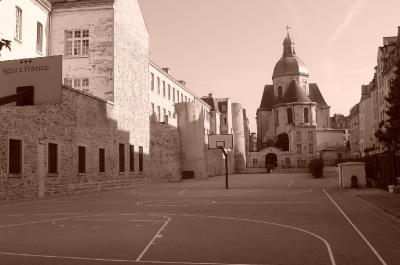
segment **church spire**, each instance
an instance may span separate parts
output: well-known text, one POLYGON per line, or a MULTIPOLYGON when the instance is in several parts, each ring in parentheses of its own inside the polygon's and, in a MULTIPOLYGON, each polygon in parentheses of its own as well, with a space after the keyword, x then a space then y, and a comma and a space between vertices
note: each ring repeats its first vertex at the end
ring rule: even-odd
POLYGON ((287 24, 286 28, 287 32, 287 35, 285 39, 284 38, 283 47, 284 45, 283 53, 283 57, 293 56, 297 55, 295 54, 295 50, 294 48, 295 46, 290 37, 289 32, 290 27, 287 24))

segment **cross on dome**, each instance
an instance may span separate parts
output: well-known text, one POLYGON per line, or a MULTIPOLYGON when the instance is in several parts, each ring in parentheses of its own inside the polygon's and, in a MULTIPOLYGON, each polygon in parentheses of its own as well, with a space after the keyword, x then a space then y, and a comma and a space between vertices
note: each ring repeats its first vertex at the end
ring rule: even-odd
POLYGON ((287 33, 288 38, 289 36, 289 29, 291 29, 291 27, 287 25, 286 27, 287 33))

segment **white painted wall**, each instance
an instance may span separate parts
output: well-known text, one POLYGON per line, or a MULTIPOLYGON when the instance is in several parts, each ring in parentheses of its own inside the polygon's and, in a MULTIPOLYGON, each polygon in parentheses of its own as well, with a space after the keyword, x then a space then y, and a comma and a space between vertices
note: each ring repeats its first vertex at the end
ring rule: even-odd
POLYGON ((0 61, 17 59, 22 58, 31 58, 44 56, 48 55, 49 17, 49 9, 39 1, 35 0, 4 0, 0 2, 0 37, 12 41, 11 46, 11 51, 5 48, 0 53, 0 61), (15 37, 16 17, 16 6, 22 9, 22 39, 18 41, 15 37), (36 51, 37 27, 37 22, 40 22, 43 26, 43 41, 42 52, 36 51))

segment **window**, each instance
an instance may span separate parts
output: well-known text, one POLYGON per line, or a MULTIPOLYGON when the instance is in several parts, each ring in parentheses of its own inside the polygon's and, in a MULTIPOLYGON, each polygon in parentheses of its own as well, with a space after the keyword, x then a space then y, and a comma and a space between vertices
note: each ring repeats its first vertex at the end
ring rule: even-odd
POLYGON ((130 145, 129 150, 129 164, 130 172, 134 172, 134 145, 130 145))
POLYGON ((119 147, 119 172, 125 172, 125 155, 124 144, 121 144, 120 142, 119 147))
POLYGON ((139 172, 143 172, 143 147, 141 146, 139 146, 139 172))
POLYGON ((70 78, 64 78, 64 85, 68 86, 73 87, 72 83, 72 79, 70 78))
POLYGON ((308 118, 309 114, 308 108, 304 108, 304 123, 309 123, 309 116, 308 118))
POLYGON ((282 97, 282 88, 280 85, 278 88, 278 99, 281 99, 282 97))
POLYGON ((168 83, 168 100, 172 99, 171 98, 170 96, 171 88, 170 90, 170 86, 168 83))
POLYGON ((165 117, 167 113, 165 108, 163 108, 163 116, 164 114, 163 118, 165 121, 165 117))
POLYGON ((311 142, 313 139, 313 133, 314 132, 310 131, 308 133, 308 138, 311 142))
POLYGON ((81 79, 74 79, 74 88, 80 88, 81 86, 81 79))
POLYGON ((48 146, 48 173, 52 174, 57 173, 58 173, 58 145, 53 143, 49 143, 48 146))
POLYGON ((99 148, 99 172, 105 172, 105 149, 103 148, 99 148))
POLYGON ((89 85, 89 79, 87 78, 83 78, 82 81, 82 87, 88 87, 89 85))
POLYGON ((42 52, 43 44, 43 25, 39 22, 37 22, 37 32, 36 47, 36 51, 41 52, 42 52))
POLYGON ((183 102, 183 93, 181 93, 181 102, 183 102))
POLYGON ((161 78, 157 77, 157 94, 160 94, 160 79, 161 78))
POLYGON ((166 90, 165 81, 162 81, 163 87, 163 96, 165 99, 166 95, 166 90))
POLYGON ((155 107, 154 103, 151 103, 151 114, 152 116, 155 112, 155 107))
POLYGON ((275 113, 276 126, 279 126, 279 113, 277 109, 275 113))
POLYGON ((179 104, 179 90, 177 90, 177 101, 179 104))
POLYGON ((172 93, 173 99, 174 104, 175 102, 175 88, 173 88, 172 93))
POLYGON ((187 102, 187 96, 185 96, 185 102, 187 102))
POLYGON ((224 118, 224 125, 227 125, 227 118, 224 118))
POLYGON ((309 152, 310 154, 313 153, 313 144, 309 144, 309 152))
POLYGON ((293 124, 293 119, 292 110, 291 108, 287 108, 287 123, 289 124, 293 124))
POLYGON ((161 122, 161 110, 160 106, 157 106, 157 118, 158 120, 156 121, 161 122))
POLYGON ((296 141, 301 142, 301 131, 297 131, 296 134, 296 141))
POLYGON ((78 149, 78 173, 86 173, 86 147, 82 146, 79 146, 78 149))
POLYGON ((297 144, 297 153, 300 154, 301 154, 301 144, 297 144))
POLYGON ((22 141, 20 140, 10 139, 9 142, 9 173, 12 174, 21 174, 22 172, 22 141))
POLYGON ((253 166, 257 166, 258 162, 257 158, 253 158, 253 166))
POLYGON ((154 73, 151 73, 151 91, 154 91, 154 73))
POLYGON ((168 116, 171 117, 171 113, 172 112, 168 111, 168 116))
POLYGON ((22 39, 22 9, 17 6, 16 7, 16 20, 15 37, 16 39, 21 41, 22 39))
POLYGON ((64 55, 67 56, 85 56, 89 54, 89 30, 66 30, 65 33, 65 48, 64 55))

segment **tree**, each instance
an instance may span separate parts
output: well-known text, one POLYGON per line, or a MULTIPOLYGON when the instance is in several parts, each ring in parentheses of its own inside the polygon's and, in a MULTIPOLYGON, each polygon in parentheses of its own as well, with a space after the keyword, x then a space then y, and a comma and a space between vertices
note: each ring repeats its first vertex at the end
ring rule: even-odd
POLYGON ((385 120, 380 122, 379 127, 375 134, 376 138, 390 151, 396 151, 400 149, 400 59, 395 64, 396 70, 394 71, 395 77, 391 80, 388 94, 385 98, 385 100, 388 104, 388 108, 385 112, 388 118, 385 120))
POLYGON ((9 48, 7 49, 11 50, 11 42, 10 40, 2 39, 0 41, 0 51, 4 48, 2 47, 9 48))
POLYGON ((375 135, 379 142, 383 144, 389 152, 391 156, 392 164, 392 171, 394 180, 394 184, 397 185, 398 183, 397 179, 395 175, 395 152, 400 150, 400 59, 395 64, 394 78, 390 82, 389 92, 385 99, 389 107, 385 111, 388 118, 385 120, 380 122, 379 127, 376 132, 375 135))

